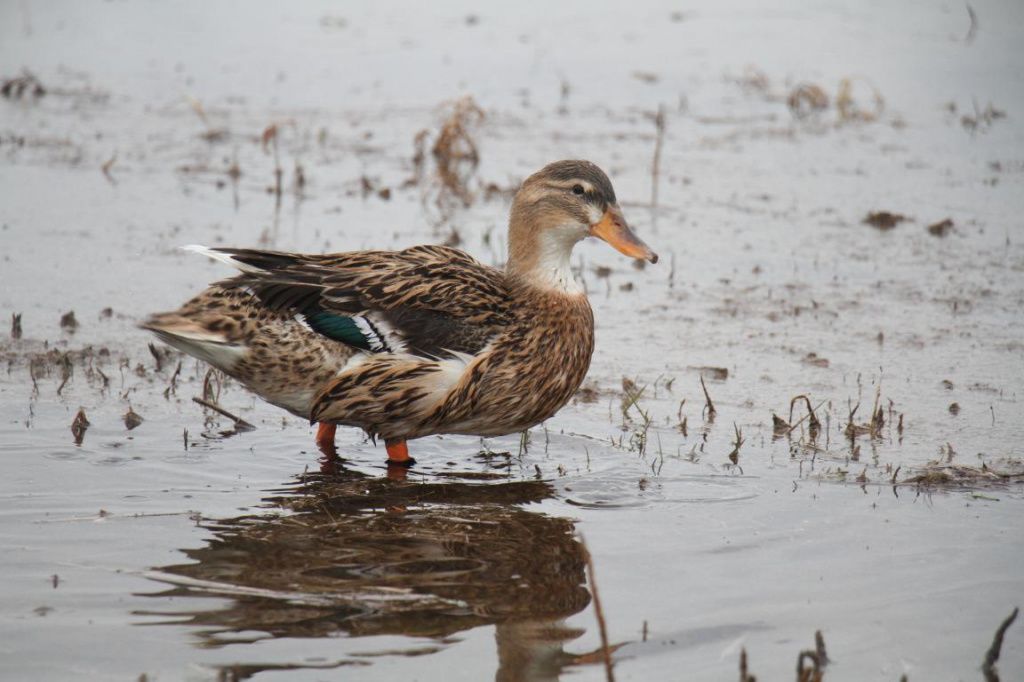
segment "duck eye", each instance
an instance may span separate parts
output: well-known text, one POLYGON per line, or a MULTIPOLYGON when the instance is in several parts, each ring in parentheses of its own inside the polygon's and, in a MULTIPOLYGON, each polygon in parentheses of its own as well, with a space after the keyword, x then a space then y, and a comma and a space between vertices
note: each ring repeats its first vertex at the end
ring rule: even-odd
POLYGON ((584 189, 581 184, 577 184, 572 187, 572 190, 573 194, 578 195, 583 195, 584 193, 584 189))

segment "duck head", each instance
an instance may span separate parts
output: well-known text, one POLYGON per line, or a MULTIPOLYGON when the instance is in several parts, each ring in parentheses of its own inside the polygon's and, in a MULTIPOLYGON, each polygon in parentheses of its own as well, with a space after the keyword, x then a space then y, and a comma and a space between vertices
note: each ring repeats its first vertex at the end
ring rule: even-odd
POLYGON ((614 190, 606 174, 596 164, 580 160, 566 160, 550 164, 528 178, 522 185, 514 199, 510 217, 508 271, 534 284, 576 293, 583 291, 572 276, 569 261, 574 245, 586 237, 597 237, 627 256, 656 263, 659 258, 631 229, 618 206, 614 190))

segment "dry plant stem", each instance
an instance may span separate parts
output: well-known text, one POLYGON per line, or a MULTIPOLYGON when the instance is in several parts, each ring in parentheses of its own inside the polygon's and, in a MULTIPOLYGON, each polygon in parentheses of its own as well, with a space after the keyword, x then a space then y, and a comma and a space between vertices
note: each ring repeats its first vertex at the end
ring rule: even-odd
POLYGON ((1007 630, 1015 620, 1019 612, 1019 607, 1015 607, 1009 616, 1001 623, 994 636, 993 641, 986 654, 983 664, 982 669, 986 682, 999 682, 1000 679, 997 672, 994 667, 1000 656, 1004 636, 1007 630))
POLYGON ((87 418, 84 409, 80 408, 73 421, 71 428, 75 444, 80 445, 84 439, 85 433, 91 424, 87 418))
POLYGON ((797 672, 796 678, 798 682, 821 682, 824 677, 824 670, 829 661, 825 648, 824 640, 820 630, 815 632, 815 651, 805 650, 798 655, 797 672), (810 667, 804 667, 805 660, 810 661, 810 667))
POLYGON ((148 346, 149 350, 155 361, 156 366, 155 371, 159 373, 162 369, 162 358, 158 350, 153 343, 149 343, 148 346))
POLYGON ((738 464, 739 454, 741 448, 745 441, 742 436, 742 432, 734 421, 735 440, 732 444, 733 448, 728 457, 734 464, 738 464))
POLYGON ((172 389, 176 389, 177 379, 180 374, 182 367, 182 363, 179 359, 176 368, 169 381, 169 383, 172 389))
POLYGON ((815 639, 816 651, 821 667, 825 667, 829 663, 829 659, 827 655, 823 636, 820 630, 815 632, 815 639))
POLYGON ((213 410, 234 421, 236 427, 247 429, 255 429, 255 427, 243 419, 233 414, 215 403, 200 397, 193 397, 193 401, 205 407, 213 410))
POLYGON ((654 213, 651 218, 655 218, 658 204, 658 190, 660 171, 660 163, 665 130, 665 114, 664 107, 660 105, 655 115, 654 120, 656 131, 656 138, 651 170, 652 175, 651 206, 654 213))
POLYGON ((704 381, 703 376, 701 376, 700 381, 706 400, 706 411, 709 419, 713 419, 716 414, 716 410, 712 401, 709 394, 704 381))
POLYGON ((280 163, 278 140, 278 135, 279 129, 277 124, 271 124, 263 132, 261 139, 264 152, 266 152, 269 147, 272 152, 274 161, 274 174, 275 182, 273 190, 275 197, 275 207, 280 208, 282 192, 282 180, 283 172, 280 163))
POLYGON ((791 432, 799 425, 805 420, 809 417, 813 416, 817 409, 820 409, 828 400, 822 400, 817 406, 812 409, 808 406, 810 411, 803 417, 789 427, 789 431, 791 432))
POLYGON ((747 653, 744 647, 741 650, 739 668, 740 666, 740 682, 756 682, 755 676, 749 674, 748 669, 747 653))
POLYGON ((596 616, 598 623, 604 661, 607 682, 615 682, 610 649, 608 639, 606 623, 597 587, 592 557, 584 539, 581 534, 580 539, 586 564, 588 580, 593 598, 596 616))
POLYGON ((820 423, 815 413, 815 410, 812 406, 808 396, 804 394, 799 394, 801 395, 794 396, 791 400, 789 415, 789 421, 792 422, 793 412, 796 402, 802 399, 804 400, 809 414, 804 418, 810 417, 810 426, 813 428, 820 428, 820 423))
POLYGON ((884 417, 880 407, 880 401, 881 381, 876 388, 876 394, 872 409, 870 424, 870 433, 873 438, 878 437, 884 424, 884 417))
POLYGON ((220 377, 216 374, 214 369, 211 366, 207 371, 204 377, 203 383, 202 398, 216 402, 219 398, 221 384, 220 377), (214 394, 214 384, 216 384, 216 391, 214 394))
POLYGON ((969 3, 966 6, 970 22, 969 28, 967 33, 965 36, 964 41, 966 45, 971 45, 973 42, 977 32, 978 26, 978 22, 976 12, 969 3))
MULTIPOLYGON (((465 97, 453 103, 448 119, 443 123, 431 151, 436 164, 438 178, 443 190, 459 200, 467 207, 472 203, 473 196, 468 187, 468 180, 479 164, 480 157, 477 147, 469 132, 471 128, 484 119, 484 113, 470 97, 465 97)), ((444 197, 440 194, 437 199, 439 208, 444 202, 444 197)))

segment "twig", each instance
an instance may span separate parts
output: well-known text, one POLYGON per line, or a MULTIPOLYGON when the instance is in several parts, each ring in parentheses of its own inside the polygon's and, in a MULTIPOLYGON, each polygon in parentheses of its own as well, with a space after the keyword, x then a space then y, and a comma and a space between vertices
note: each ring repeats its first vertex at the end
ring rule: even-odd
POLYGON ((986 654, 983 664, 982 669, 986 682, 999 682, 1000 679, 997 672, 994 667, 1000 656, 1003 641, 1005 633, 1009 627, 1015 620, 1019 611, 1019 607, 1015 607, 1011 614, 1001 623, 995 634, 991 645, 986 654))
POLYGON ((218 405, 218 404, 200 397, 193 397, 193 401, 207 408, 211 409, 232 420, 235 422, 235 427, 242 430, 252 430, 256 428, 251 424, 218 405))
POLYGON ((608 640, 606 623, 602 607, 596 582, 593 561, 591 555, 583 537, 580 534, 580 540, 583 550, 583 554, 586 564, 588 580, 593 598, 596 617, 598 622, 607 682, 614 682, 613 666, 611 656, 611 651, 608 640))

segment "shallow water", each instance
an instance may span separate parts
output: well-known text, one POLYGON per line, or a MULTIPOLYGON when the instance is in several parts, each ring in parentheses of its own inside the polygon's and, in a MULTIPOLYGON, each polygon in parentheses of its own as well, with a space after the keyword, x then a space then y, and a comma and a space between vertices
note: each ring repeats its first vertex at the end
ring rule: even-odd
MULTIPOLYGON (((5 679, 392 679, 605 679, 581 536, 592 554, 619 680, 732 679, 743 648, 758 679, 787 679, 820 628, 832 660, 826 680, 976 679, 996 626, 1021 599, 1024 339, 1024 78, 1017 63, 1024 13, 1015 3, 972 3, 980 25, 971 43, 962 6, 802 3, 797 7, 736 2, 594 9, 591 4, 486 8, 447 2, 441 9, 229 4, 198 8, 92 3, 0 7, 0 76, 30 68, 50 91, 40 99, 0 100, 0 320, 21 312, 24 338, 2 341, 7 371, 0 375, 0 536, 5 551, 0 609, 0 675, 5 679), (453 238, 484 262, 501 263, 507 200, 482 188, 507 188, 549 160, 587 157, 609 170, 628 218, 663 260, 640 271, 602 244, 584 244, 576 256, 598 320, 597 348, 584 393, 528 439, 427 438, 412 445, 419 464, 405 477, 387 478, 381 449, 353 431, 338 431, 343 465, 322 471, 309 426, 225 383, 219 401, 258 427, 245 434, 195 404, 206 369, 189 359, 156 362, 135 322, 149 312, 171 308, 226 271, 176 247, 194 242, 316 251, 401 246, 453 238), (473 205, 442 215, 432 182, 411 183, 415 134, 438 128, 445 100, 471 94, 487 115, 473 131, 480 154, 473 205), (885 100, 877 121, 839 122, 835 100, 841 79, 853 77, 859 105, 873 112, 873 87, 885 100), (814 82, 833 99, 827 111, 798 121, 786 106, 790 90, 814 82), (807 413, 790 398, 806 394, 823 424, 813 439, 805 419, 789 435, 773 433, 772 413, 795 422, 807 413), (666 121, 656 208, 651 208, 654 111, 662 105, 666 121), (260 146, 260 133, 277 122, 284 194, 272 194, 274 158, 260 146), (880 209, 911 218, 886 232, 861 222, 880 209), (843 429, 869 421, 877 398, 885 425, 849 440, 843 429), (69 428, 80 407, 91 423, 78 445, 69 428), (955 226, 942 238, 925 229, 947 217, 955 226), (130 406, 145 421, 130 431, 122 419, 130 406), (79 326, 70 333, 58 321, 73 309, 79 326), (707 415, 701 375, 717 410, 707 415), (1006 117, 981 117, 989 103, 1006 117), (295 191, 297 164, 307 181, 295 191)), ((1024 628, 1008 630, 999 666, 1005 680, 1024 676, 1024 628)))

